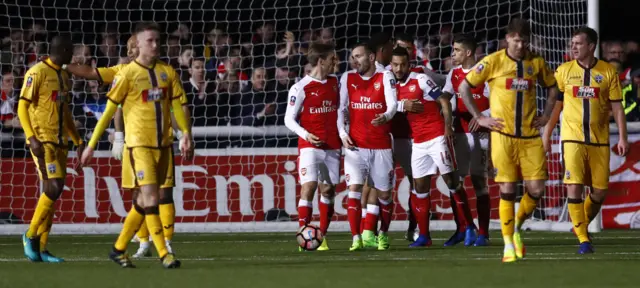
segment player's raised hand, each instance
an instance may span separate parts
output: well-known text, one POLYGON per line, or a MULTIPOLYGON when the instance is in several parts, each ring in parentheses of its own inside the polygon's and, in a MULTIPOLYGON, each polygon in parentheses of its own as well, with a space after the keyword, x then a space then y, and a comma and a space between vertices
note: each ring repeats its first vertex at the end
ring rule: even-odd
POLYGON ((409 100, 404 102, 404 110, 411 113, 421 113, 424 111, 424 107, 423 103, 416 99, 412 100, 409 100))
POLYGON ((537 129, 542 129, 546 125, 549 120, 549 117, 544 115, 542 115, 534 117, 533 122, 533 126, 537 129))
POLYGON ((629 151, 629 144, 627 139, 620 139, 617 145, 618 152, 620 156, 626 156, 626 155, 629 151))
POLYGON ((90 147, 86 147, 83 152, 82 155, 80 162, 82 167, 84 167, 88 166, 88 163, 92 160, 94 152, 94 149, 90 147))
POLYGON ((184 136, 180 139, 180 143, 179 145, 181 154, 182 154, 184 159, 188 161, 192 160, 194 156, 194 152, 193 141, 190 135, 186 134, 188 135, 182 135, 184 136))
POLYGON ((355 146, 351 138, 348 135, 341 139, 343 143, 343 146, 347 149, 354 149, 355 147, 355 146))
POLYGON ((38 158, 44 158, 44 152, 42 144, 35 136, 33 136, 29 138, 29 147, 34 156, 38 158))
POLYGON ((504 127, 504 123, 503 125, 504 120, 500 118, 494 118, 486 116, 479 116, 481 117, 477 117, 476 121, 479 126, 491 129, 491 130, 498 131, 503 129, 504 127))
POLYGON ((320 138, 311 133, 309 133, 306 138, 306 141, 317 147, 318 147, 325 143, 324 142, 320 140, 320 138))
POLYGON ((112 152, 112 156, 118 160, 122 160, 123 151, 124 147, 124 136, 123 132, 115 132, 115 136, 111 152, 112 152))
POLYGON ((381 113, 381 114, 376 115, 376 116, 371 122, 371 124, 375 126, 379 126, 385 124, 390 119, 387 119, 385 115, 381 113))

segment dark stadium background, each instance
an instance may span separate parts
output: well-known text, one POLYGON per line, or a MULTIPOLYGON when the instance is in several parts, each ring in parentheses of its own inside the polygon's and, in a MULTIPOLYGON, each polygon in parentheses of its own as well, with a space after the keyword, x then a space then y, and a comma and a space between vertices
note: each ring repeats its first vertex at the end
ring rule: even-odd
MULTIPOLYGON (((48 31, 72 31, 89 37, 107 22, 117 27, 118 31, 124 34, 131 31, 131 24, 141 20, 175 24, 189 22, 193 33, 204 32, 212 23, 225 24, 230 33, 252 31, 261 19, 276 21, 278 31, 325 27, 336 27, 336 38, 345 42, 357 41, 357 36, 363 37, 384 27, 405 28, 407 32, 419 31, 418 36, 436 33, 442 23, 454 23, 454 32, 466 32, 479 31, 480 37, 494 39, 509 20, 508 15, 516 16, 521 13, 530 18, 529 0, 517 1, 494 0, 464 1, 403 1, 399 4, 392 1, 366 1, 362 0, 346 1, 261 1, 257 0, 237 1, 210 0, 206 1, 118 0, 3 0, 0 6, 0 26, 7 34, 6 27, 25 27, 33 18, 44 19, 48 31)), ((634 17, 638 12, 631 9, 633 1, 629 0, 614 1, 600 1, 600 32, 604 39, 640 40, 640 33, 630 33, 635 25, 634 17)), ((549 4, 538 4, 546 13, 558 9, 549 4)), ((573 11, 587 10, 583 6, 575 5, 573 11)))

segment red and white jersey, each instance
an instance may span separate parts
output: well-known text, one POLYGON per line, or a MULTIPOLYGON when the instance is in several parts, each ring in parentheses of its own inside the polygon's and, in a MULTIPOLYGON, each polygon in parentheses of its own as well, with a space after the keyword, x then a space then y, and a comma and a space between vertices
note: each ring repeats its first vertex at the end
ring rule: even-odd
MULTIPOLYGON (((12 119, 16 116, 17 110, 17 97, 15 97, 10 94, 5 93, 5 91, 0 91, 0 121, 8 120, 12 119)), ((17 93, 11 93, 15 95, 17 93)))
MULTIPOLYGON (((452 98, 452 106, 456 108, 454 112, 454 130, 458 133, 469 133, 469 123, 473 117, 469 112, 460 95, 458 88, 465 79, 467 74, 471 69, 464 69, 462 66, 458 66, 450 70, 443 91, 456 96, 452 98)), ((483 112, 489 109, 489 86, 485 83, 471 89, 472 95, 479 110, 483 112)))
POLYGON ((289 93, 289 104, 287 107, 285 117, 285 126, 296 133, 300 138, 297 145, 299 149, 311 147, 325 150, 332 149, 341 149, 341 142, 336 124, 338 117, 338 107, 340 98, 338 92, 338 79, 334 76, 330 76, 325 80, 319 80, 307 75, 291 87, 289 93), (306 139, 309 133, 313 134, 323 141, 324 145, 317 147, 306 141, 306 139))
POLYGON ((371 149, 390 149, 392 146, 390 132, 390 121, 380 126, 374 126, 370 123, 379 114, 384 114, 387 119, 392 119, 396 112, 397 104, 397 99, 395 85, 395 78, 390 71, 377 69, 373 76, 369 77, 362 76, 354 70, 346 72, 342 75, 340 82, 340 112, 338 116, 338 128, 340 133, 340 137, 350 136, 356 147, 371 149), (344 119, 348 114, 349 131, 347 132, 344 119))
POLYGON ((398 96, 399 104, 398 111, 404 111, 403 100, 420 100, 424 106, 424 111, 421 113, 407 113, 407 117, 410 125, 414 144, 425 142, 440 136, 444 135, 444 119, 441 114, 441 108, 436 99, 442 95, 441 90, 428 75, 411 72, 404 83, 397 84, 398 96))

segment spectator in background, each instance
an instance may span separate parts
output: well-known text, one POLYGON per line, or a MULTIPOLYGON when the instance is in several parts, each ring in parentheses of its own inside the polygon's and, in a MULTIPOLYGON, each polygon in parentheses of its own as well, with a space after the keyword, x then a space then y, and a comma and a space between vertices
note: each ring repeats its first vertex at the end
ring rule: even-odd
POLYGON ((284 37, 285 43, 284 45, 280 45, 277 51, 276 55, 276 59, 282 59, 298 53, 294 43, 295 41, 295 37, 292 31, 286 31, 284 37))
POLYGON ((179 73, 181 81, 185 82, 186 80, 187 82, 190 77, 190 73, 188 71, 190 68, 191 63, 193 56, 193 50, 191 47, 187 46, 183 48, 182 53, 178 59, 179 67, 176 71, 179 73))
MULTIPOLYGON (((74 50, 73 54, 72 63, 82 65, 89 65, 95 68, 96 67, 96 60, 92 57, 90 48, 84 44, 78 44, 74 46, 74 50)), ((73 81, 72 92, 76 97, 78 93, 85 93, 86 89, 85 87, 86 83, 85 79, 77 77, 73 77, 73 81)))
POLYGON ((20 122, 18 120, 17 114, 18 92, 15 87, 15 78, 12 69, 6 69, 2 72, 1 81, 2 79, 0 90, 0 125, 3 130, 10 130, 14 128, 21 128, 20 122))
POLYGON ((218 65, 216 73, 217 73, 218 79, 226 79, 227 74, 231 73, 236 75, 237 79, 239 80, 240 90, 242 90, 248 85, 249 81, 249 76, 242 69, 242 65, 243 61, 241 55, 242 49, 238 46, 231 48, 228 53, 228 57, 224 58, 218 65))
POLYGON ((608 63, 615 67, 616 70, 618 74, 622 73, 623 71, 624 70, 622 65, 623 65, 621 61, 617 59, 610 59, 609 58, 608 63))
MULTIPOLYGON (((107 99, 105 89, 101 88, 98 82, 94 80, 87 81, 85 95, 78 97, 74 97, 73 112, 76 126, 80 135, 85 141, 89 140, 97 123, 106 109, 107 99)), ((108 149, 108 145, 112 132, 109 132, 102 136, 100 145, 108 149)))
POLYGON ((181 55, 181 42, 179 37, 171 35, 167 38, 166 47, 166 56, 167 60, 166 62, 171 65, 174 69, 179 69, 180 67, 179 60, 178 60, 181 55))
POLYGON ((215 82, 209 81, 205 78, 206 71, 204 67, 205 63, 205 57, 197 57, 191 59, 188 71, 190 76, 184 87, 187 96, 188 104, 191 110, 192 120, 193 126, 208 126, 225 125, 227 121, 228 108, 228 99, 220 99, 219 96, 229 94, 228 91, 220 91, 220 93, 216 93, 216 87, 215 82), (223 102, 217 100, 227 100, 223 102))
POLYGON ((486 48, 485 44, 478 44, 476 48, 475 55, 476 61, 479 61, 486 56, 486 48))
POLYGON ((640 68, 633 67, 630 73, 631 80, 628 84, 624 86, 622 90, 623 98, 622 105, 624 109, 626 120, 630 122, 640 121, 640 68))
POLYGON ((191 39, 191 33, 189 28, 186 24, 182 23, 180 23, 177 28, 170 33, 170 35, 176 37, 183 43, 190 43, 191 39))
POLYGON ((207 33, 204 51, 204 56, 207 61, 212 57, 214 57, 219 53, 216 53, 216 49, 222 45, 221 37, 224 33, 224 31, 218 27, 214 27, 207 33))
POLYGON ((632 41, 627 41, 625 45, 625 51, 626 55, 628 55, 640 52, 639 46, 638 42, 631 40, 632 41))
POLYGON ((264 22, 259 26, 258 26, 252 40, 253 46, 252 52, 253 60, 253 67, 268 67, 273 65, 273 55, 275 55, 276 51, 274 24, 271 22, 264 22))
POLYGON ((120 57, 118 40, 115 35, 109 34, 105 34, 102 38, 99 46, 97 59, 96 63, 97 67, 108 67, 116 65, 118 62, 120 57))
POLYGON ((231 124, 241 126, 256 126, 265 125, 268 123, 275 123, 274 117, 277 107, 276 99, 277 93, 271 84, 268 88, 267 69, 260 67, 253 70, 250 84, 246 90, 242 94, 240 98, 230 98, 231 108, 231 124))
MULTIPOLYGON (((439 42, 438 44, 439 50, 438 58, 443 59, 450 56, 452 53, 452 49, 451 44, 452 46, 453 35, 452 31, 453 29, 452 25, 448 24, 443 24, 441 28, 437 37, 439 42)), ((443 69, 443 67, 434 67, 434 69, 443 69)))
POLYGON ((439 54, 437 46, 433 40, 428 39, 424 41, 421 47, 417 52, 418 52, 417 56, 421 59, 422 64, 425 68, 436 71, 440 66, 440 59, 437 59, 439 54))
POLYGON ((606 47, 603 52, 603 57, 605 61, 608 61, 612 59, 617 59, 624 64, 626 60, 626 56, 624 48, 622 42, 618 41, 611 41, 606 45, 602 47, 606 47))

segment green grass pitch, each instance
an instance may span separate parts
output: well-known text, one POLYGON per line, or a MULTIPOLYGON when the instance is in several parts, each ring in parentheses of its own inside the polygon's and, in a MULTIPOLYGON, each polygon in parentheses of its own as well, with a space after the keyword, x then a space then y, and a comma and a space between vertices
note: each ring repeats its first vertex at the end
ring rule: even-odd
MULTIPOLYGON (((349 252, 350 235, 343 233, 329 234, 330 252, 298 252, 293 233, 213 234, 179 234, 174 237, 174 248, 183 263, 182 268, 175 270, 164 270, 156 258, 134 260, 137 269, 123 269, 108 260, 107 255, 116 235, 51 236, 49 249, 56 255, 66 258, 67 262, 62 264, 30 263, 23 256, 20 236, 0 236, 0 287, 80 287, 84 288, 119 287, 171 287, 176 288, 199 287, 351 287, 467 287, 471 288, 484 287, 550 288, 555 287, 640 287, 640 231, 607 231, 594 235, 595 254, 585 256, 577 255, 577 241, 571 233, 528 232, 523 235, 528 254, 525 260, 508 264, 501 263, 502 242, 497 231, 492 231, 493 241, 491 247, 441 247, 451 232, 434 232, 434 246, 424 249, 409 249, 402 233, 391 233, 392 245, 390 250, 349 252)), ((139 244, 131 243, 129 249, 132 254, 139 244)))

